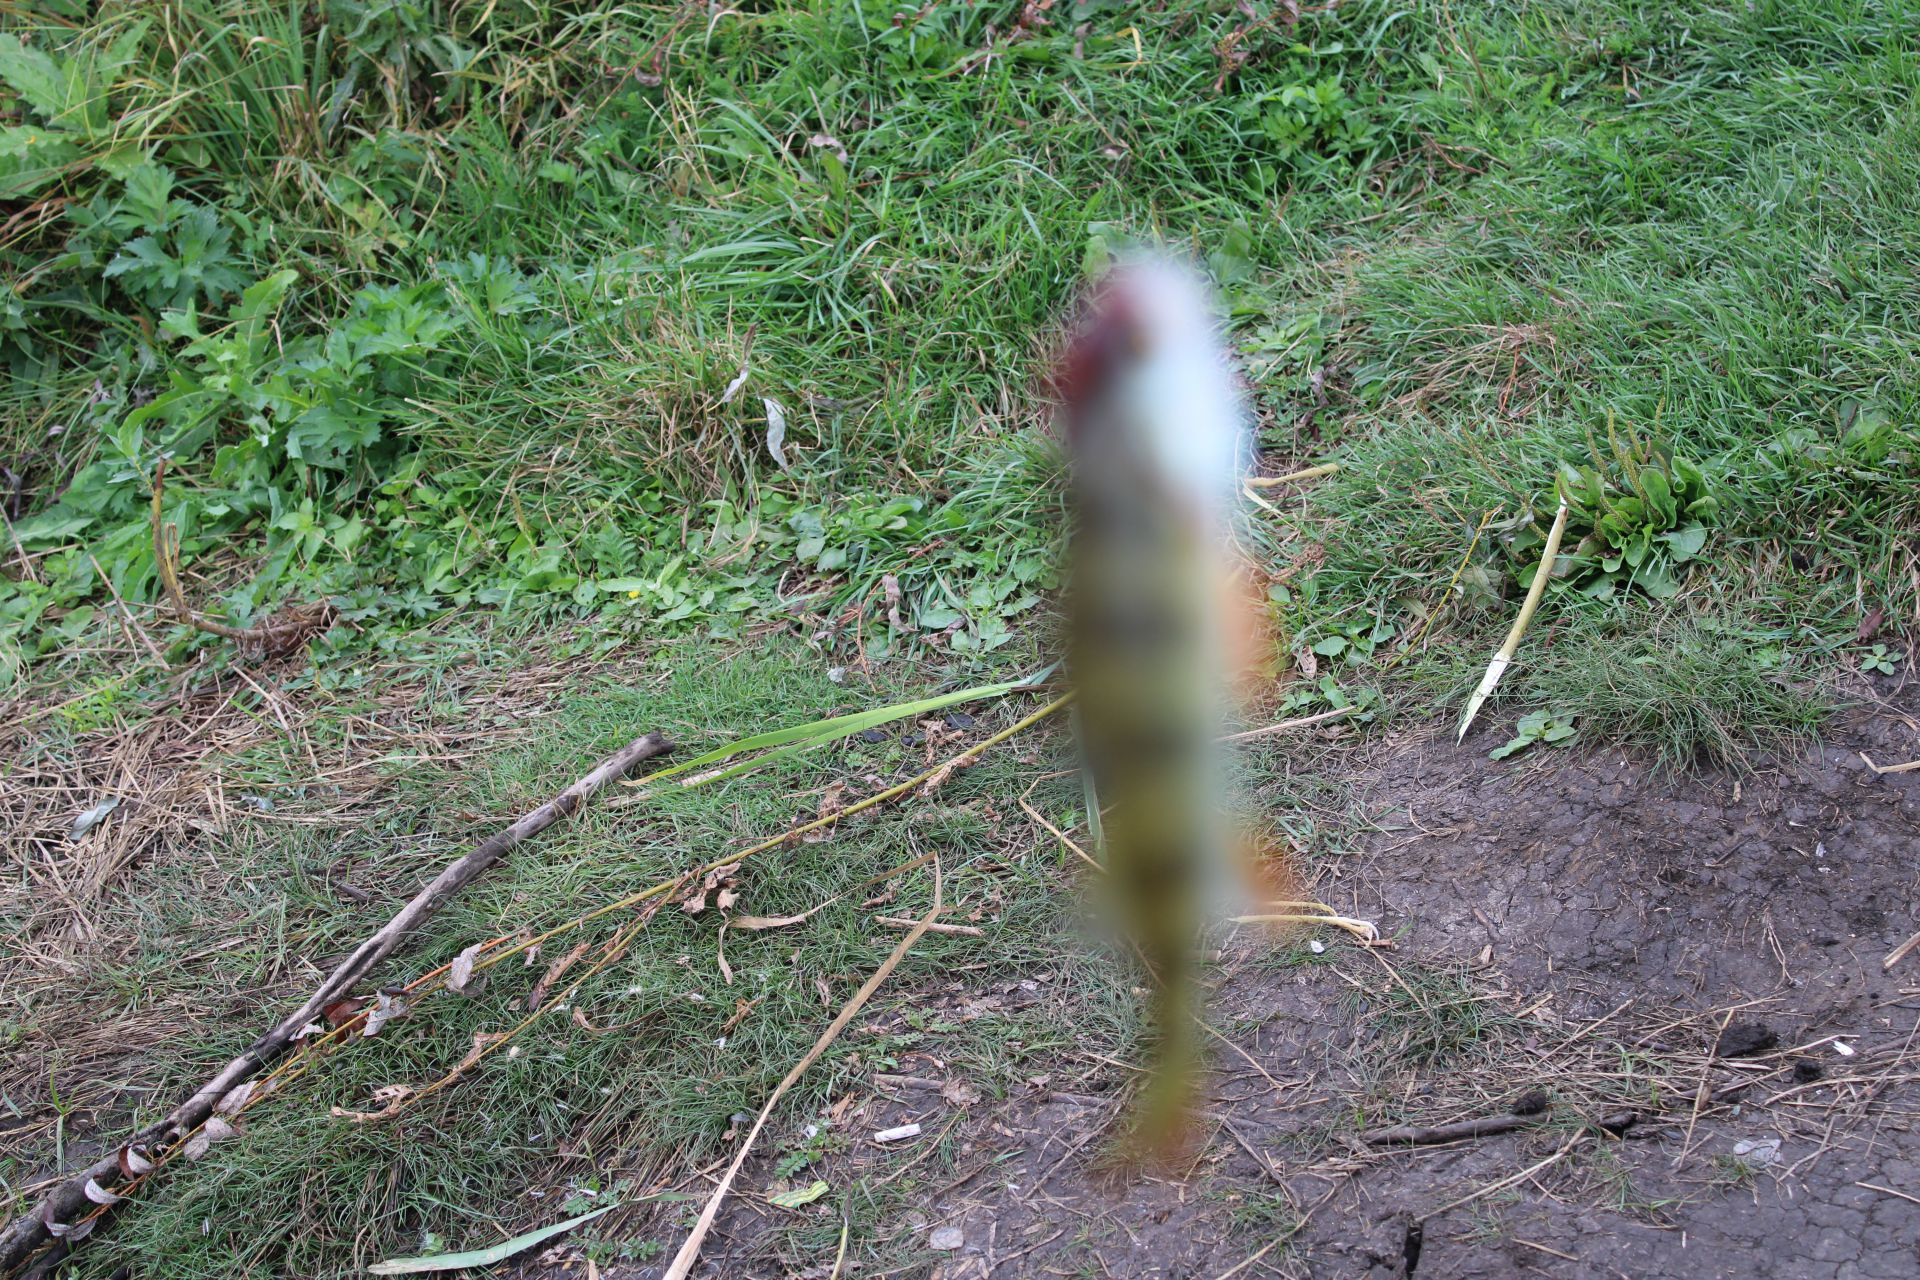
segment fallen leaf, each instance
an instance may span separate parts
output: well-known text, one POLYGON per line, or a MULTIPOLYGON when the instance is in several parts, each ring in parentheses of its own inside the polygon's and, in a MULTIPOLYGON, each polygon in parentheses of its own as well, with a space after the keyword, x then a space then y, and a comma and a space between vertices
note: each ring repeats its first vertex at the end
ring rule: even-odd
POLYGON ((224 1119, 216 1116, 209 1119, 197 1134, 189 1139, 183 1150, 183 1155, 190 1161, 196 1161, 203 1158, 215 1143, 234 1137, 238 1131, 224 1119))
POLYGON ((778 402, 770 398, 762 397, 767 419, 766 442, 769 453, 778 467, 784 472, 789 468, 784 448, 786 421, 784 410, 778 402))
POLYGON ((788 1209, 796 1209, 817 1201, 830 1190, 829 1184, 822 1180, 816 1180, 807 1186, 768 1196, 769 1203, 773 1206, 788 1209))
POLYGON ((69 840, 77 842, 114 812, 122 802, 121 797, 112 797, 86 810, 77 816, 69 831, 69 840))
POLYGON ((117 1154, 120 1171, 123 1177, 132 1178, 146 1173, 152 1170, 154 1164, 145 1147, 137 1144, 129 1144, 122 1147, 117 1154))
POLYGON ((809 145, 817 149, 823 149, 831 151, 842 164, 846 165, 850 159, 845 146, 836 138, 823 132, 810 136, 809 145))
POLYGON ((1872 640, 1879 632, 1884 620, 1885 613, 1884 608, 1876 606, 1863 617, 1858 626, 1857 633, 1857 640, 1862 643, 1872 640))
POLYGON ((737 915, 730 918, 729 925, 736 930, 761 931, 786 927, 803 922, 826 907, 838 901, 838 896, 796 915, 772 917, 749 915, 737 915))
POLYGON ((903 594, 897 576, 886 572, 881 578, 881 584, 887 606, 886 615, 890 626, 895 632, 910 633, 915 629, 903 619, 901 609, 903 594))
POLYGON ((97 1205, 109 1206, 119 1202, 123 1197, 103 1187, 94 1178, 88 1178, 83 1189, 85 1195, 88 1200, 97 1205))
POLYGON ((374 1037, 383 1029, 386 1023, 406 1016, 410 1007, 401 995, 380 990, 376 995, 374 1007, 368 1012, 362 1033, 363 1037, 374 1037))
POLYGON ((356 1123, 366 1123, 386 1119, 399 1112, 415 1095, 415 1091, 410 1085, 394 1084, 375 1089, 371 1096, 374 1102, 381 1105, 381 1109, 373 1112, 356 1111, 337 1106, 330 1108, 330 1114, 336 1118, 346 1119, 356 1123))
POLYGON ((463 950, 450 964, 446 987, 458 995, 471 998, 478 995, 484 988, 487 982, 487 975, 483 973, 476 980, 474 966, 479 953, 485 948, 486 943, 478 943, 463 950))
POLYGON ((364 997, 349 997, 334 1002, 325 1007, 323 1015, 330 1026, 337 1028, 356 1017, 367 1002, 364 997))
POLYGON ((729 1034, 746 1018, 753 1008, 766 997, 762 996, 753 1000, 737 998, 735 1011, 723 1025, 720 1034, 724 1036, 729 1034))
POLYGON ((945 1082, 940 1091, 943 1098, 952 1105, 958 1107, 967 1107, 978 1101, 981 1095, 978 1089, 958 1077, 950 1077, 945 1082))
POLYGON ((941 787, 954 773, 972 766, 978 758, 974 756, 962 756, 950 760, 941 765, 920 787, 916 794, 921 797, 929 797, 941 787))
POLYGON ((215 1103, 214 1110, 215 1114, 233 1115, 245 1107, 255 1091, 255 1082, 250 1080, 243 1082, 227 1092, 215 1103))
POLYGON ((720 398, 719 403, 723 405, 731 402, 736 395, 744 386, 749 379, 750 369, 748 364, 743 363, 735 377, 731 380, 720 398))
POLYGON ((528 1011, 535 1011, 540 1007, 552 985, 578 960, 588 951, 590 943, 582 942, 552 963, 529 994, 527 1001, 528 1011))
POLYGON ((479 1061, 491 1045, 505 1038, 506 1032, 475 1032, 472 1047, 454 1068, 456 1074, 463 1072, 479 1061))

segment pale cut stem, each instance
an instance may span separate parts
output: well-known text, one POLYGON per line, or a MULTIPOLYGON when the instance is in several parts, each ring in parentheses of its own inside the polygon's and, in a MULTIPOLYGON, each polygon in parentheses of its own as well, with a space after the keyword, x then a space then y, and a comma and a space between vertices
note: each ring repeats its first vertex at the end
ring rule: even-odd
POLYGON ((1544 594, 1563 536, 1570 507, 1563 497, 1547 537, 1541 562, 1520 610, 1504 642, 1493 657, 1475 692, 1470 699, 1456 736, 1456 741, 1462 741, 1478 711, 1497 685, 1510 664, 1544 594))
POLYGON ((1340 463, 1324 463, 1279 476, 1250 478, 1245 482, 1248 486, 1256 488, 1269 488, 1297 482, 1302 482, 1338 473, 1341 469, 1340 463))

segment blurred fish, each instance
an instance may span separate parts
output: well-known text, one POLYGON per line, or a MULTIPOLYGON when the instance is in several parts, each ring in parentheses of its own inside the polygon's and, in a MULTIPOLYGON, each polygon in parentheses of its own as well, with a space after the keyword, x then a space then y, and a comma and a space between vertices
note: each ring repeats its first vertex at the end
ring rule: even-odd
POLYGON ((1236 889, 1240 844, 1229 820, 1218 740, 1230 702, 1235 661, 1251 614, 1237 603, 1229 551, 1230 525, 1246 454, 1245 420, 1206 287, 1192 271, 1165 260, 1138 260, 1117 268, 1093 291, 1058 380, 1072 465, 1073 530, 1071 555, 1069 669, 1077 694, 1077 724, 1082 760, 1101 809, 1109 911, 1153 975, 1153 1072, 1135 1117, 1132 1144, 1139 1155, 1169 1154, 1180 1145, 1201 1056, 1196 1028, 1197 943, 1209 912, 1236 889))

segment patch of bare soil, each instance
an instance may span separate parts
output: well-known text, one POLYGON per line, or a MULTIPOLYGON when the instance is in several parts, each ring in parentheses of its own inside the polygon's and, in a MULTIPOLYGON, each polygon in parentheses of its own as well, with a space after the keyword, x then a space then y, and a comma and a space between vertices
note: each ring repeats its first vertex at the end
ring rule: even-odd
MULTIPOLYGON (((1322 871, 1319 895, 1395 938, 1390 951, 1329 940, 1323 953, 1242 938, 1232 942, 1209 1016, 1222 1035, 1207 1111, 1190 1162, 1118 1184, 1099 1170, 1127 1071, 1114 1061, 1073 1061, 1005 1103, 979 1102, 930 1055, 912 1057, 848 1102, 838 1121, 852 1144, 818 1173, 838 1188, 900 1178, 921 1189, 887 1234, 912 1247, 902 1276, 1325 1277, 1782 1277, 1859 1280, 1920 1274, 1920 954, 1883 969, 1883 960, 1920 925, 1920 772, 1875 774, 1858 753, 1885 765, 1920 757, 1920 724, 1886 707, 1841 718, 1818 751, 1747 774, 1664 780, 1620 752, 1542 748, 1503 763, 1485 756, 1501 736, 1490 727, 1461 747, 1431 735, 1378 751, 1353 780, 1375 825, 1358 850, 1322 871), (870 1134, 913 1121, 923 1137, 882 1147, 870 1134), (908 1170, 943 1132, 957 1157, 908 1170), (1478 1132, 1391 1133, 1479 1120, 1478 1132)), ((771 1181, 762 1166, 720 1220, 699 1275, 829 1277, 833 1257, 791 1247, 792 1216, 748 1191, 771 1181)), ((955 1012, 1045 996, 1014 987, 974 992, 957 983, 915 1002, 955 1012)), ((837 1194, 809 1211, 838 1222, 837 1194)), ((652 1277, 661 1263, 600 1273, 652 1277)))

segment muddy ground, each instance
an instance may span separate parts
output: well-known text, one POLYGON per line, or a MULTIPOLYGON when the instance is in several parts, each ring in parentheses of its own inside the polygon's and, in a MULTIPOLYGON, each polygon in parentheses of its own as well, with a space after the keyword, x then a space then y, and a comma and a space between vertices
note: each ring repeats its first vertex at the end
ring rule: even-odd
MULTIPOLYGON (((1318 895, 1378 924, 1394 945, 1372 950, 1331 938, 1321 953, 1244 936, 1229 941, 1209 1018, 1224 1033, 1199 1141, 1189 1164, 1118 1184, 1099 1167, 1127 1070, 1112 1061, 1071 1062, 1005 1102, 978 1101, 929 1051, 846 1099, 837 1121, 853 1143, 817 1173, 834 1184, 906 1176, 940 1134, 957 1144, 957 1172, 926 1179, 919 1209, 891 1229, 925 1248, 902 1274, 964 1280, 987 1276, 1194 1277, 1785 1277, 1848 1280, 1920 1276, 1920 955, 1883 970, 1883 959, 1920 926, 1920 772, 1875 774, 1860 753, 1885 766, 1920 758, 1920 698, 1910 694, 1837 716, 1817 750, 1745 773, 1659 778, 1645 760, 1573 746, 1489 761, 1502 735, 1490 724, 1461 747, 1431 732, 1372 749, 1352 779, 1372 824, 1356 850, 1319 867, 1318 895), (1492 1118, 1507 1131, 1426 1143, 1387 1140, 1378 1130, 1492 1118), (911 1121, 925 1137, 882 1148, 869 1135, 911 1121)), ((785 1247, 792 1214, 742 1193, 721 1218, 697 1275, 828 1277, 832 1258, 785 1247)), ((1050 997, 1044 977, 982 991, 957 982, 918 1001, 966 1020, 1050 997)), ((663 1271, 662 1260, 599 1270, 635 1280, 663 1271)), ((765 1189, 772 1171, 750 1165, 741 1186, 765 1189)))

